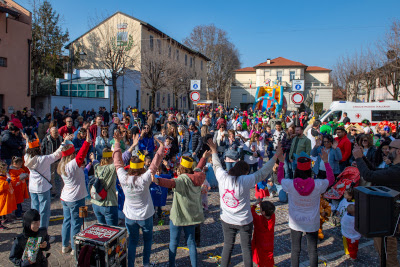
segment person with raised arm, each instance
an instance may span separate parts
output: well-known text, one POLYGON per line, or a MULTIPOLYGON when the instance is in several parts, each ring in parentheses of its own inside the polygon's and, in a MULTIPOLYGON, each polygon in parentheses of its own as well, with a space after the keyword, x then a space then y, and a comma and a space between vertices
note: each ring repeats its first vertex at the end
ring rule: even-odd
MULTIPOLYGON (((235 241, 236 234, 240 231, 241 239, 241 244, 243 255, 244 266, 252 266, 252 254, 251 245, 253 225, 253 220, 250 203, 250 190, 259 182, 267 178, 272 171, 277 158, 283 154, 280 148, 275 155, 259 170, 249 175, 250 169, 249 164, 242 160, 237 162, 228 172, 223 169, 219 158, 216 144, 210 138, 208 144, 212 152, 213 168, 217 178, 220 196, 221 212, 221 219, 224 237, 224 246, 223 246, 221 266, 225 267, 229 265, 235 241)), ((279 148, 282 146, 279 144, 279 148)))
MULTIPOLYGON (((113 155, 114 164, 117 171, 118 178, 125 195, 125 199, 123 211, 125 217, 125 223, 129 234, 128 253, 128 266, 135 266, 136 249, 139 239, 139 229, 142 229, 144 246, 143 253, 143 266, 150 266, 150 258, 153 233, 153 222, 154 208, 149 189, 152 179, 152 174, 154 175, 162 161, 164 149, 164 145, 157 138, 156 140, 159 144, 159 148, 148 170, 144 169, 144 162, 138 156, 131 156, 129 163, 129 171, 125 170, 123 156, 120 146, 120 142, 122 139, 121 133, 117 132, 114 135, 115 145, 113 155)), ((134 144, 139 141, 135 137, 134 144)))

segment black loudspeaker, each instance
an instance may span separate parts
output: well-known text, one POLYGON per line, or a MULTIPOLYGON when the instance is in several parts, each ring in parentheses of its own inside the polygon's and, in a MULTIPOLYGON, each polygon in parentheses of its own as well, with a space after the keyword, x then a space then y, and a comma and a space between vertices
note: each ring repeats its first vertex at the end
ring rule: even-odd
POLYGON ((400 198, 400 192, 391 189, 383 186, 372 186, 366 187, 361 186, 354 188, 355 200, 355 229, 362 235, 368 238, 373 237, 380 237, 393 235, 399 216, 399 206, 398 202, 400 198))

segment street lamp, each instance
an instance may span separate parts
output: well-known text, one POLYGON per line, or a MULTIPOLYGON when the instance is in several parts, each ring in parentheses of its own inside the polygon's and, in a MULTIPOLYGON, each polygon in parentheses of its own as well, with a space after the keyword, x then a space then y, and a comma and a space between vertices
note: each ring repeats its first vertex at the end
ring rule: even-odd
MULTIPOLYGON (((72 112, 72 83, 73 67, 73 63, 75 59, 75 55, 73 51, 73 47, 71 45, 71 49, 69 50, 70 62, 70 82, 69 93, 70 99, 69 108, 72 112)), ((87 54, 81 51, 79 54, 79 58, 80 60, 84 60, 87 54)))

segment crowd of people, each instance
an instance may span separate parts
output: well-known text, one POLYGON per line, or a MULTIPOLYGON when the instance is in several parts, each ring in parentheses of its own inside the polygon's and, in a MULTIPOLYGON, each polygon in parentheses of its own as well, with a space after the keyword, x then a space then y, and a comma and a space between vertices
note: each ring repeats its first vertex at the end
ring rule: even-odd
MULTIPOLYGON (((175 110, 143 111, 130 107, 122 112, 110 113, 103 106, 97 111, 71 111, 64 107, 47 114, 43 119, 36 116, 33 110, 24 109, 8 117, 3 113, 0 117, 1 158, 0 165, 0 229, 6 232, 8 223, 12 218, 23 219, 23 233, 15 239, 9 258, 15 264, 23 266, 47 266, 47 259, 42 255, 34 262, 21 262, 22 254, 28 237, 43 236, 40 251, 48 250, 55 238, 47 233, 51 212, 51 200, 59 198, 63 206, 62 253, 76 254, 73 236, 81 231, 82 220, 79 216, 79 208, 90 204, 99 223, 126 227, 129 234, 128 253, 128 266, 134 266, 140 228, 143 234, 143 266, 149 266, 153 236, 153 223, 162 217, 168 194, 173 194, 169 228, 170 235, 169 264, 174 267, 180 235, 184 232, 192 266, 198 266, 197 248, 200 244, 200 226, 208 209, 207 195, 210 189, 217 189, 220 197, 221 222, 224 236, 221 266, 229 266, 237 232, 240 236, 244 266, 274 266, 273 250, 274 246, 275 205, 267 199, 276 197, 289 206, 289 227, 291 231, 291 264, 298 267, 303 232, 306 236, 310 266, 318 266, 317 239, 324 239, 322 224, 334 217, 340 217, 345 252, 352 259, 357 259, 358 241, 362 236, 354 229, 354 184, 347 187, 341 199, 333 200, 325 198, 323 194, 339 181, 340 174, 348 167, 357 167, 362 178, 360 184, 385 185, 400 192, 400 180, 394 178, 400 169, 400 151, 399 126, 397 122, 385 122, 374 129, 366 119, 360 124, 352 124, 345 113, 341 123, 335 117, 330 123, 322 123, 311 114, 293 112, 288 115, 233 108, 202 109, 196 113, 175 110), (31 209, 23 212, 21 204, 30 197, 31 209), (254 187, 256 202, 251 202, 254 187)), ((399 266, 397 259, 397 238, 387 237, 387 259, 389 266, 399 266)), ((378 253, 382 251, 380 239, 375 237, 374 243, 378 253)))

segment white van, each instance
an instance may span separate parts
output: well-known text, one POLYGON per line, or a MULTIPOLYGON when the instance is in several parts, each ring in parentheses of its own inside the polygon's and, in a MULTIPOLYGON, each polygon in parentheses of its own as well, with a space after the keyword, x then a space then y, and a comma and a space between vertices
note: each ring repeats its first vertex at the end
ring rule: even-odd
POLYGON ((320 116, 320 122, 327 122, 331 121, 336 118, 337 118, 339 122, 342 122, 344 118, 342 113, 346 112, 349 118, 351 123, 357 123, 361 124, 361 121, 365 119, 369 120, 372 126, 374 126, 380 122, 386 120, 391 121, 400 121, 400 101, 392 101, 370 102, 365 103, 360 102, 334 101, 326 112, 320 116))

